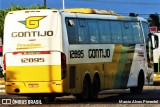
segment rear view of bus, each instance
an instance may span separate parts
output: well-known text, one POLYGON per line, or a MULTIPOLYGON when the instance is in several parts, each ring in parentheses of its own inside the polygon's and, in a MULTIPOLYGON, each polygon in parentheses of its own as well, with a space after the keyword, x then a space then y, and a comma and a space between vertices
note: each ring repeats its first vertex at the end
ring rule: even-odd
POLYGON ((8 94, 17 94, 40 93, 59 93, 63 92, 62 86, 65 68, 65 56, 62 51, 62 45, 61 28, 60 17, 59 13, 55 10, 25 10, 19 11, 9 12, 6 17, 5 21, 4 38, 4 53, 3 51, 4 59, 4 69, 6 73, 5 77, 6 83, 5 89, 8 94))

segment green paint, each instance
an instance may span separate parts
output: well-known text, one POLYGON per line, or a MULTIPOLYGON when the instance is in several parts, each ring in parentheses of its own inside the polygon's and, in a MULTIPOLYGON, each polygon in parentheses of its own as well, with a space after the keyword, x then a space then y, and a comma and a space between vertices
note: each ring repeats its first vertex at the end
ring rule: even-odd
POLYGON ((122 78, 123 74, 122 76, 125 66, 125 62, 127 57, 127 53, 128 47, 127 47, 123 45, 121 46, 123 46, 120 53, 118 54, 122 54, 120 56, 117 72, 118 73, 114 75, 116 75, 115 78, 114 82, 115 81, 113 88, 119 88, 121 86, 121 82, 122 78))
POLYGON ((135 45, 121 45, 123 46, 120 53, 118 54, 122 54, 120 56, 118 67, 116 76, 114 81, 115 81, 113 89, 114 88, 123 88, 127 87, 127 83, 128 83, 129 76, 131 69, 133 58, 135 47, 135 45))
POLYGON ((26 21, 18 21, 21 23, 25 25, 26 25, 26 21))
POLYGON ((134 53, 135 47, 135 45, 128 45, 127 56, 127 57, 124 70, 123 73, 122 81, 121 82, 121 86, 122 88, 126 88, 128 83, 129 75, 130 73, 133 60, 134 53))

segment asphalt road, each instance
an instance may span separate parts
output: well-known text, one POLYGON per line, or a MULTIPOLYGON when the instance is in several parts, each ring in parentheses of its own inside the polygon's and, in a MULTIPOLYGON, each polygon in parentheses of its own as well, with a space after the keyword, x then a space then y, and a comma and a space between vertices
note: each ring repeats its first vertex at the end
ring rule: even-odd
MULTIPOLYGON (((57 97, 55 101, 56 102, 48 103, 44 103, 38 102, 38 104, 18 104, 14 101, 12 100, 21 100, 21 102, 20 103, 23 101, 27 100, 27 98, 23 96, 7 95, 5 93, 1 93, 0 96, 0 101, 1 107, 6 106, 16 106, 31 107, 41 107, 39 106, 48 107, 112 107, 110 106, 117 107, 123 106, 144 107, 159 107, 160 105, 160 85, 158 84, 154 85, 156 86, 145 86, 142 94, 131 94, 129 90, 109 90, 100 92, 99 97, 96 101, 92 101, 84 102, 78 101, 71 95, 72 96, 57 97), (5 99, 11 99, 13 104, 2 104, 2 100, 5 99)), ((23 102, 24 103, 26 102, 23 102)))

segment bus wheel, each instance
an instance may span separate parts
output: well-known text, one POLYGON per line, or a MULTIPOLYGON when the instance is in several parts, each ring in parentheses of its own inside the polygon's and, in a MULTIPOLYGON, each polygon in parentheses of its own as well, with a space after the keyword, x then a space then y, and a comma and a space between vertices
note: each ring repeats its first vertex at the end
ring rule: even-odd
POLYGON ((142 72, 141 71, 138 77, 138 86, 136 87, 131 87, 130 89, 131 93, 136 94, 141 94, 143 90, 144 82, 144 73, 142 72))
POLYGON ((83 82, 83 90, 82 94, 80 94, 76 95, 76 99, 78 100, 82 100, 85 101, 89 100, 90 93, 91 91, 90 92, 91 87, 90 89, 91 85, 91 81, 90 83, 89 79, 85 78, 83 82))
POLYGON ((97 100, 99 92, 100 88, 100 85, 98 84, 100 84, 97 78, 95 77, 94 76, 93 83, 91 91, 92 92, 91 95, 91 99, 95 100, 96 98, 97 100))

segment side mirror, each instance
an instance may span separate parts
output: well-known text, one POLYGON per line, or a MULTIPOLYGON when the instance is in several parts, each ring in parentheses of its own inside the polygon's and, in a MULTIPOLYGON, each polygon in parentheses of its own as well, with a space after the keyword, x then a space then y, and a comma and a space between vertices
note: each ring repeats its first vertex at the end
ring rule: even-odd
POLYGON ((152 35, 150 36, 151 40, 151 45, 152 49, 158 48, 159 46, 159 37, 156 35, 152 35))
POLYGON ((155 36, 153 35, 151 35, 151 45, 152 49, 155 49, 156 48, 155 43, 155 36))

